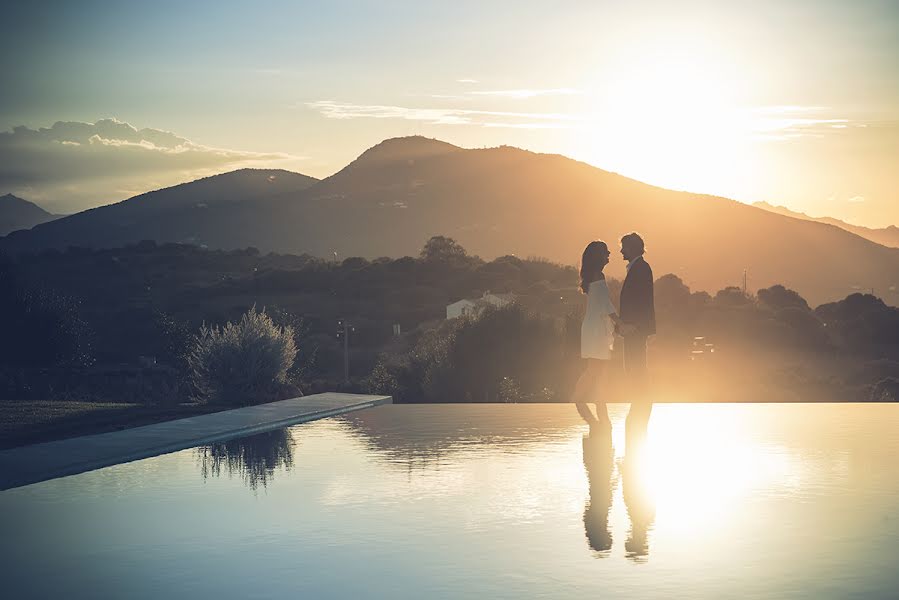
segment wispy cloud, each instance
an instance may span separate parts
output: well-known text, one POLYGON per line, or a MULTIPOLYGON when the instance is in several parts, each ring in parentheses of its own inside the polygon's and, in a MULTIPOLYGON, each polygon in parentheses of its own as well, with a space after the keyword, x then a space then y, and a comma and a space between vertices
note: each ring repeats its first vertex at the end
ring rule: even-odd
POLYGON ((751 128, 754 135, 757 139, 778 141, 809 137, 822 137, 848 128, 865 127, 865 124, 856 122, 846 118, 839 118, 833 115, 832 109, 822 106, 781 105, 754 108, 749 111, 749 116, 751 128))
POLYGON ((456 79, 457 83, 470 84, 474 84, 479 83, 478 80, 469 78, 464 78, 460 79, 456 79))
MULTIPOLYGON (((491 128, 526 129, 566 129, 574 126, 601 127, 605 121, 619 119, 613 114, 583 114, 485 110, 456 107, 440 108, 361 104, 324 100, 305 103, 305 107, 318 111, 326 118, 342 120, 357 119, 392 119, 418 121, 434 125, 458 125, 491 128)), ((751 108, 736 111, 722 124, 733 129, 731 135, 765 141, 778 141, 838 134, 845 130, 867 126, 863 123, 832 115, 829 108, 816 106, 772 106, 751 108)), ((440 100, 457 100, 462 98, 434 95, 430 96, 440 100)), ((467 101, 473 96, 467 95, 462 97, 467 101)), ((497 95, 501 92, 484 92, 497 95)), ((626 115, 632 119, 638 115, 626 115)))
POLYGON ((571 127, 571 124, 548 123, 543 123, 535 122, 533 123, 484 123, 482 127, 491 128, 500 128, 523 129, 563 129, 571 127))
POLYGON ((866 201, 866 198, 862 196, 858 195, 856 196, 850 197, 847 201, 850 203, 862 203, 866 201))
POLYGON ((830 108, 823 106, 784 105, 774 105, 768 106, 756 107, 753 111, 760 114, 783 114, 806 113, 826 111, 830 108))
POLYGON ((548 89, 514 89, 502 90, 472 91, 467 93, 471 95, 484 96, 490 96, 517 99, 526 99, 541 96, 552 96, 575 95, 583 92, 572 88, 550 88, 548 89))
POLYGON ((361 118, 384 119, 398 119, 416 121, 437 125, 470 125, 486 127, 551 128, 566 128, 573 122, 581 120, 578 116, 556 113, 544 113, 478 110, 454 108, 419 108, 388 105, 364 105, 324 100, 307 103, 306 106, 319 112, 327 118, 344 120, 361 118))
POLYGON ((435 99, 446 100, 470 101, 473 99, 469 96, 464 95, 444 94, 428 94, 427 97, 435 99))
POLYGON ((50 127, 34 129, 22 126, 0 133, 0 190, 21 191, 27 199, 49 201, 59 212, 67 212, 104 201, 121 199, 116 190, 147 190, 157 183, 167 185, 232 168, 247 166, 278 165, 298 161, 302 158, 283 153, 262 153, 207 146, 160 129, 147 128, 139 129, 125 122, 112 118, 90 122, 58 121, 50 127))

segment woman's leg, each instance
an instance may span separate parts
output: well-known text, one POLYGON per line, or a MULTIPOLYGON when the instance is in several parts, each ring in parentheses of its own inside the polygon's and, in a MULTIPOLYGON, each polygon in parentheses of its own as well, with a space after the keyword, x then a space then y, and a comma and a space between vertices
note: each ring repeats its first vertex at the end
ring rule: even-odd
POLYGON ((604 401, 597 402, 597 416, 593 415, 586 403, 590 399, 594 400, 604 371, 605 361, 597 359, 587 359, 588 363, 586 368, 577 382, 574 398, 579 414, 591 425, 598 424, 605 426, 611 426, 604 401))
POLYGON ((605 427, 611 428, 611 424, 606 405, 606 395, 604 376, 605 368, 608 361, 596 359, 591 361, 594 374, 593 375, 592 395, 595 403, 598 422, 605 427))
POLYGON ((594 374, 591 366, 592 360, 587 358, 587 365, 579 377, 576 383, 573 395, 573 401, 575 402, 578 413, 591 426, 598 421, 587 405, 586 401, 594 387, 594 374))

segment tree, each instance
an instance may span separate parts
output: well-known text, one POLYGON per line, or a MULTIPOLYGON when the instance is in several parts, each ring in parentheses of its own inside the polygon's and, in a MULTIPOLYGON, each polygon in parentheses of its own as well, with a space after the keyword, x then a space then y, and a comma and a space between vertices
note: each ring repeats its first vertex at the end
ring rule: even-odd
POLYGON ((739 287, 733 286, 729 286, 719 291, 718 291, 714 299, 715 304, 722 307, 730 307, 745 306, 751 302, 751 298, 744 293, 739 287))
POLYGON ((827 324, 828 329, 856 348, 871 351, 877 351, 876 345, 899 345, 899 309, 886 305, 881 299, 869 294, 854 293, 840 301, 821 305, 815 309, 815 314, 827 324))
POLYGON ((788 338, 780 341, 798 347, 804 347, 810 349, 821 349, 827 345, 827 337, 823 324, 815 314, 809 310, 795 305, 777 310, 775 314, 776 321, 785 326, 788 332, 788 338))
POLYGON ((412 352, 408 361, 411 377, 399 376, 398 381, 415 381, 420 392, 417 401, 440 402, 488 402, 522 400, 564 400, 567 374, 564 340, 551 321, 530 313, 516 303, 499 308, 489 308, 476 318, 458 320, 423 338, 412 352))
POLYGON ((767 288, 758 290, 757 295, 759 301, 762 305, 775 310, 793 307, 808 311, 810 308, 806 300, 793 290, 786 288, 783 285, 777 284, 767 288))
POLYGON ((468 257, 467 251, 457 242, 453 239, 445 236, 432 236, 425 244, 420 254, 421 258, 428 261, 450 261, 456 259, 463 259, 468 257))
POLYGON ((662 310, 669 310, 676 313, 682 312, 689 306, 690 302, 691 292, 688 286, 684 284, 680 278, 673 274, 667 274, 656 280, 654 287, 654 295, 656 307, 662 310))
POLYGON ((0 255, 0 327, 4 343, 0 345, 0 364, 17 367, 54 367, 59 366, 82 367, 93 363, 91 344, 92 333, 86 323, 80 316, 80 305, 71 297, 46 289, 25 289, 20 285, 12 263, 0 255))
POLYGON ((341 268, 348 270, 357 270, 362 269, 369 265, 368 260, 362 257, 348 257, 342 261, 341 268))

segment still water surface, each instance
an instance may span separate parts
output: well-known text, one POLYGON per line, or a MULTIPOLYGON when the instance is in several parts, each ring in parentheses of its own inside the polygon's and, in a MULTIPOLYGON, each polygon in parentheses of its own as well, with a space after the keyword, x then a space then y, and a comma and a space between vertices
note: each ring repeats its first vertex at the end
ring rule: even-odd
POLYGON ((0 568, 6 598, 344 598, 576 597, 695 598, 899 598, 899 405, 657 405, 647 430, 625 432, 626 405, 612 405, 612 436, 590 435, 570 405, 388 405, 252 437, 166 455, 0 493, 0 568))

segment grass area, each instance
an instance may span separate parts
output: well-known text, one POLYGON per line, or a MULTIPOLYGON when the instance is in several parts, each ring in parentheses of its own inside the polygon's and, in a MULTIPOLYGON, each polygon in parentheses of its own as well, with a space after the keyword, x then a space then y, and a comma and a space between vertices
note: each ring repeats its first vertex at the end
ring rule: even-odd
POLYGON ((30 444, 119 430, 165 421, 214 412, 222 408, 207 405, 191 404, 163 407, 156 407, 130 403, 112 403, 65 401, 0 401, 0 450, 30 444))

